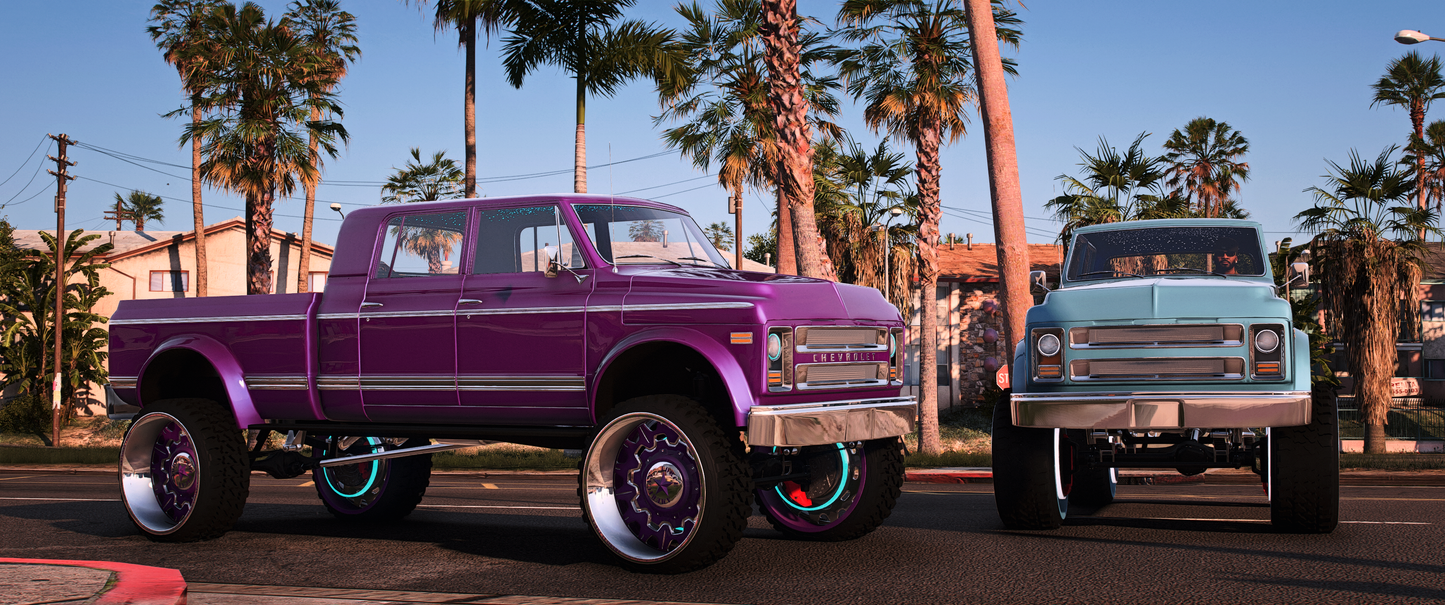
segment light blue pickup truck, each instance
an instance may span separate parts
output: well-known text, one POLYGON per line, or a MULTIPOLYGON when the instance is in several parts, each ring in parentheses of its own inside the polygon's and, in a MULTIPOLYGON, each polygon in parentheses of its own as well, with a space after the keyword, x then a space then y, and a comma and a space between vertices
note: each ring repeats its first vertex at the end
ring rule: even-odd
MULTIPOLYGON (((1030 275, 1035 286, 1046 291, 1044 302, 1028 310, 1026 332, 1015 350, 1007 406, 1000 402, 994 414, 993 455, 996 500, 1003 523, 1014 530, 1059 528, 1072 504, 1093 509, 1113 501, 1118 469, 1167 468, 1192 476, 1213 468, 1253 468, 1261 477, 1270 500, 1272 523, 1283 532, 1329 533, 1338 523, 1338 458, 1336 408, 1332 392, 1312 392, 1307 335, 1292 327, 1290 305, 1277 291, 1259 223, 1227 219, 1183 219, 1126 222, 1080 228, 1072 234, 1058 289, 1049 291, 1041 271, 1030 275)), ((1302 262, 1291 267, 1294 285, 1308 282, 1308 267, 1302 262)))

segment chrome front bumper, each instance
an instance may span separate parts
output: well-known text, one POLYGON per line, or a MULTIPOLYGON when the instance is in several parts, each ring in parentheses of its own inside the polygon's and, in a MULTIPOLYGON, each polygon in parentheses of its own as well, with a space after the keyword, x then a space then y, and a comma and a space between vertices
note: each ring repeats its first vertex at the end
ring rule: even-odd
POLYGON ((1043 428, 1151 429, 1276 427, 1308 425, 1311 417, 1311 393, 1307 391, 1261 392, 1207 392, 1141 392, 1012 394, 1011 399, 1012 420, 1016 426, 1043 428))
POLYGON ((749 411, 747 434, 749 446, 805 446, 867 440, 900 436, 914 431, 917 414, 917 402, 911 397, 851 400, 776 406, 755 406, 749 411))

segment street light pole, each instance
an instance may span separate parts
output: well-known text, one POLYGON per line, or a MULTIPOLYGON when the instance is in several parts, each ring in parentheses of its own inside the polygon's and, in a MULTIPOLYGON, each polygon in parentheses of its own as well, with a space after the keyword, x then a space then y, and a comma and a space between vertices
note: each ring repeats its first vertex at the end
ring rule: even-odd
POLYGON ((1411 45, 1427 41, 1432 41, 1445 42, 1445 39, 1433 37, 1415 30, 1401 30, 1395 35, 1394 39, 1401 44, 1411 45))
POLYGON ((892 221, 900 216, 904 211, 899 207, 895 206, 889 209, 890 216, 884 225, 874 224, 870 229, 876 231, 880 229, 885 233, 885 248, 884 252, 885 270, 885 287, 884 289, 885 299, 891 301, 891 280, 890 276, 891 254, 891 233, 889 230, 892 221))

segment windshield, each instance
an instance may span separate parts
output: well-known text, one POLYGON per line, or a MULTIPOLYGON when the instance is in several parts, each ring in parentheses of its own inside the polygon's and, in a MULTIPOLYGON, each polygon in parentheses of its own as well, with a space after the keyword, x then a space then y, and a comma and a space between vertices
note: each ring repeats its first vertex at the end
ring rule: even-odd
POLYGON ((1070 281, 1130 277, 1210 275, 1231 276, 1263 276, 1268 267, 1260 250, 1257 230, 1246 227, 1170 227, 1161 228, 1110 230, 1077 235, 1071 245, 1067 276, 1070 281))
POLYGON ((616 265, 647 264, 730 267, 726 261, 688 215, 659 209, 636 206, 587 204, 574 206, 588 236, 601 256, 608 262, 616 265))

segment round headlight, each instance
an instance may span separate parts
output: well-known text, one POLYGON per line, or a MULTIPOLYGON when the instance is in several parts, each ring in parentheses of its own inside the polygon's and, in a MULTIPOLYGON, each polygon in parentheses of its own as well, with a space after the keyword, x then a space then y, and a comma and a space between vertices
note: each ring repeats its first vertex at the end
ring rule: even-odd
POLYGON ((1255 346, 1256 350, 1262 353, 1270 353, 1276 350, 1280 343, 1280 338, 1278 334, 1271 330, 1262 330, 1255 334, 1255 346))
POLYGON ((1038 339, 1037 344, 1038 350, 1040 354, 1046 357, 1051 357, 1056 355, 1060 352, 1061 344, 1059 338, 1053 334, 1044 334, 1038 339))
POLYGON ((782 346, 780 336, 776 333, 770 333, 767 338, 766 351, 769 361, 776 361, 780 359, 782 346))

